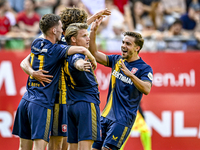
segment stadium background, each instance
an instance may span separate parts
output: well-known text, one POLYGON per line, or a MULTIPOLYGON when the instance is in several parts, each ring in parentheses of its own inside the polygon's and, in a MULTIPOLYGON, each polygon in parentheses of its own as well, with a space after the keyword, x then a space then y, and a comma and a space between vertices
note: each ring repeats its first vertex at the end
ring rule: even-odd
MULTIPOLYGON (((199 142, 200 138, 200 80, 200 71, 199 67, 200 61, 200 52, 195 51, 193 52, 153 52, 155 53, 147 52, 140 53, 140 55, 148 64, 152 66, 154 73, 154 80, 152 90, 149 95, 143 97, 141 104, 144 110, 147 123, 152 131, 152 150, 199 150, 200 146, 199 142)), ((13 123, 15 113, 20 100, 25 90, 26 81, 28 76, 24 73, 20 67, 20 63, 30 52, 30 50, 22 51, 9 51, 1 50, 0 53, 0 150, 6 149, 9 150, 18 150, 19 138, 11 134, 13 123)), ((101 110, 105 106, 110 74, 110 69, 98 64, 98 66, 95 72, 99 83, 100 96, 101 102, 101 110)), ((132 132, 131 137, 128 141, 125 150, 129 150, 134 149, 141 150, 143 149, 140 141, 138 133, 132 132)))

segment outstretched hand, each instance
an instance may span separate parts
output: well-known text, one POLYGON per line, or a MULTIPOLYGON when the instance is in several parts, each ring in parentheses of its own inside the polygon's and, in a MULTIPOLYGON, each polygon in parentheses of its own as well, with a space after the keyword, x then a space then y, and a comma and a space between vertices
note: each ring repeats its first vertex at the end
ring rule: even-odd
POLYGON ((97 19, 100 17, 104 16, 108 16, 111 15, 111 11, 106 8, 106 9, 100 11, 95 14, 97 19))
POLYGON ((103 19, 103 16, 100 17, 93 22, 91 26, 91 30, 96 32, 103 19))
POLYGON ((49 79, 49 78, 53 78, 53 76, 51 75, 45 75, 50 72, 43 70, 37 70, 39 71, 34 71, 32 75, 31 76, 38 81, 44 86, 45 86, 44 82, 49 83, 53 80, 49 79))

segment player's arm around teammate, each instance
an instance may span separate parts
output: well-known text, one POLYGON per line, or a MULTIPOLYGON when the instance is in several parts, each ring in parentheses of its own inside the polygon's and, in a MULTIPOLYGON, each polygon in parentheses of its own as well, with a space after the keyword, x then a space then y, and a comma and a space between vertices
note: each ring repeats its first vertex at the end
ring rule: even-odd
MULTIPOLYGON (((36 71, 31 67, 30 60, 30 53, 20 64, 20 66, 26 74, 30 75, 31 76, 37 80, 44 86, 45 86, 44 82, 48 83, 52 82, 50 78, 54 77, 51 75, 47 75, 48 71, 44 70, 40 70, 36 71)), ((91 60, 93 67, 94 65, 94 69, 95 69, 97 65, 96 60, 92 54, 91 54, 89 50, 81 46, 71 46, 68 51, 68 54, 66 55, 72 55, 76 53, 80 53, 85 55, 91 60)))

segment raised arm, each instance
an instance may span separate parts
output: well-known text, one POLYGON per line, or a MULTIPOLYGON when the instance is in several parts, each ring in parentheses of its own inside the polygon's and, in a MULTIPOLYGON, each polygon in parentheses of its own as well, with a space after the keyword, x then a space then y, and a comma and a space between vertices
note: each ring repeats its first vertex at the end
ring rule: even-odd
POLYGON ((100 11, 96 13, 89 18, 87 20, 87 24, 89 25, 94 21, 102 16, 107 16, 111 15, 111 11, 106 8, 106 9, 100 11))
POLYGON ((103 18, 104 17, 100 17, 102 18, 96 19, 96 21, 92 23, 90 35, 90 38, 89 49, 92 54, 96 59, 97 62, 104 65, 107 65, 107 58, 106 54, 103 53, 98 51, 97 49, 96 42, 96 32, 98 28, 98 27, 100 24, 103 18))
POLYGON ((21 69, 22 68, 24 72, 30 76, 31 76, 38 81, 44 86, 45 86, 44 82, 49 83, 51 82, 51 79, 48 78, 53 78, 53 76, 49 75, 44 75, 49 72, 48 71, 42 70, 40 70, 36 71, 32 69, 30 62, 30 54, 23 60, 22 61, 20 64, 21 69))

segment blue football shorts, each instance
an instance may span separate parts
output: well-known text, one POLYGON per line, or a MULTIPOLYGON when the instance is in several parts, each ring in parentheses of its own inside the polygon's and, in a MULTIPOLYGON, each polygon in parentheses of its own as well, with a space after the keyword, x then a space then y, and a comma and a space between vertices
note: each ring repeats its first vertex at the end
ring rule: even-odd
POLYGON ((101 140, 100 121, 100 110, 99 105, 92 103, 81 101, 68 106, 68 143, 78 143, 79 141, 88 140, 98 141, 101 140))
POLYGON ((49 142, 49 138, 51 129, 52 123, 53 118, 52 109, 50 109, 43 107, 39 105, 26 100, 22 99, 19 104, 16 114, 12 133, 19 136, 21 138, 34 140, 35 139, 42 139, 48 142, 49 142))
POLYGON ((94 142, 92 147, 96 149, 102 149, 100 148, 105 147, 109 149, 120 149, 120 148, 123 144, 128 136, 131 130, 131 128, 127 127, 126 126, 119 123, 103 117, 101 115, 101 123, 102 137, 102 141, 98 141, 94 142))
POLYGON ((51 132, 51 136, 62 136, 67 137, 67 106, 68 105, 64 104, 55 103, 53 113, 53 123, 51 132))

